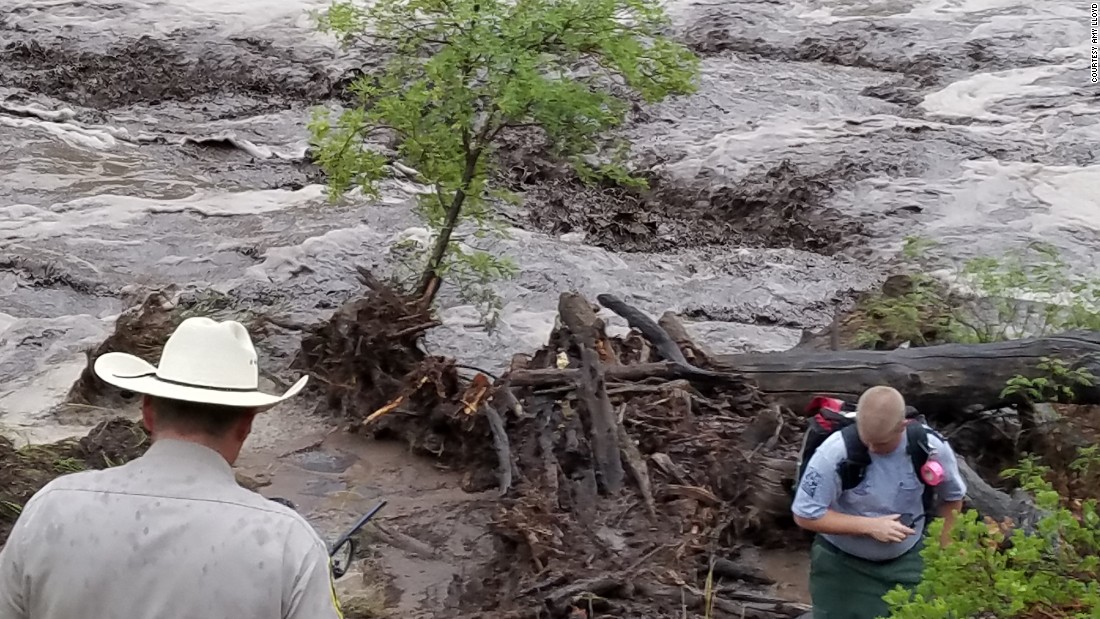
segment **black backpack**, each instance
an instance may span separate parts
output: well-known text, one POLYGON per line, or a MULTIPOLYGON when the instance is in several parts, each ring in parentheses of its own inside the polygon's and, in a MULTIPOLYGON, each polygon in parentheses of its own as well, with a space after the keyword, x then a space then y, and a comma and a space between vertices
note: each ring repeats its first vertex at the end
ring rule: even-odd
MULTIPOLYGON (((813 416, 809 422, 801 450, 797 476, 794 488, 798 488, 808 463, 816 450, 834 432, 841 431, 848 456, 838 466, 838 472, 841 482, 842 491, 850 490, 861 482, 871 461, 868 449, 859 438, 856 426, 856 404, 837 399, 818 395, 807 406, 806 413, 813 416)), ((935 487, 924 483, 921 471, 931 453, 928 438, 929 431, 944 441, 942 436, 927 427, 924 417, 915 408, 907 406, 906 413, 907 450, 917 477, 924 486, 922 500, 925 516, 925 527, 935 515, 935 487)))

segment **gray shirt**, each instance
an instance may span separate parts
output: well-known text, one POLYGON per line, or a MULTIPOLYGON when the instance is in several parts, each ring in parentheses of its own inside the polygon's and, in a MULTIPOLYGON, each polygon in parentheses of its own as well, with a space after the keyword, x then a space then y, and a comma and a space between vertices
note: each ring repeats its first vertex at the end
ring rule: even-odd
MULTIPOLYGON (((848 456, 841 432, 835 432, 821 444, 810 459, 792 505, 792 512, 799 517, 812 520, 820 519, 829 508, 844 514, 873 517, 900 513, 903 522, 914 521, 915 533, 899 543, 883 543, 868 536, 822 535, 827 540, 845 552, 869 560, 888 560, 900 556, 912 548, 921 538, 924 511, 922 498, 924 487, 913 468, 912 460, 906 451, 907 440, 906 436, 891 454, 870 454, 871 462, 861 483, 848 491, 842 491, 837 465, 848 456)), ((945 473, 944 479, 936 489, 940 501, 955 501, 963 499, 966 493, 966 486, 959 472, 955 453, 947 443, 929 433, 930 458, 939 462, 945 473)))
POLYGON ((77 473, 55 479, 29 500, 0 555, 0 619, 209 619, 217 616, 238 619, 339 619, 341 615, 335 599, 326 545, 298 513, 239 486, 230 466, 217 452, 195 443, 159 439, 142 458, 112 469, 77 473))

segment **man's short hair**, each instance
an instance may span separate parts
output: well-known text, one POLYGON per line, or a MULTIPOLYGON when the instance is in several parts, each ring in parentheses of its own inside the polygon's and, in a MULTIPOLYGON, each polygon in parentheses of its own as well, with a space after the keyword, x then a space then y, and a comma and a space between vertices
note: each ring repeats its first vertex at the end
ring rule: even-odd
POLYGON ((214 437, 224 436, 234 424, 243 418, 254 413, 252 409, 193 402, 152 396, 152 407, 155 412, 158 426, 170 428, 176 431, 187 433, 200 433, 214 437))
POLYGON ((894 388, 887 386, 876 386, 868 389, 860 397, 857 406, 857 427, 862 438, 867 441, 876 442, 888 440, 904 428, 906 406, 903 395, 894 388))

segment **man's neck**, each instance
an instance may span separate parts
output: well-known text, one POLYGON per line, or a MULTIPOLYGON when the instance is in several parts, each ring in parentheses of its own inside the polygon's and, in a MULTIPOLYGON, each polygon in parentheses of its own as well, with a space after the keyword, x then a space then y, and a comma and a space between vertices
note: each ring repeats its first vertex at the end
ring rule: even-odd
POLYGON ((153 436, 153 441, 170 440, 180 441, 192 443, 204 446, 216 452, 232 466, 240 449, 235 450, 224 441, 206 435, 198 434, 187 434, 170 431, 155 432, 153 436))

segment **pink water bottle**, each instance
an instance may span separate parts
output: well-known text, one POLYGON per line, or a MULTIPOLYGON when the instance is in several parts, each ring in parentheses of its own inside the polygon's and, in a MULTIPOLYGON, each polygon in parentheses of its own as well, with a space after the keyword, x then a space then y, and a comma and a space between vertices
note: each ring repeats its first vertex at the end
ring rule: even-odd
POLYGON ((921 467, 921 476, 925 484, 932 486, 938 486, 943 480, 945 475, 943 467, 939 462, 930 459, 921 467))

